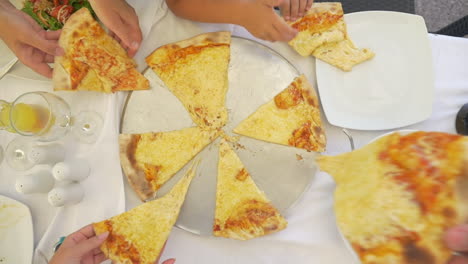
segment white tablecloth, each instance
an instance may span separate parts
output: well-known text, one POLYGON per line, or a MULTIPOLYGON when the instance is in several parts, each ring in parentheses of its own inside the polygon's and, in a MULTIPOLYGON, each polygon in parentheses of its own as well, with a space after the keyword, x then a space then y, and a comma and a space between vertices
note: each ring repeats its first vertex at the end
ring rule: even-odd
MULTIPOLYGON (((118 129, 125 93, 104 96, 92 94, 73 95, 61 93, 76 111, 81 108, 95 110, 101 113, 105 120, 104 133, 94 146, 78 145, 69 137, 64 140, 68 150, 67 158, 75 156, 85 157, 91 164, 93 174, 83 183, 86 193, 85 200, 78 205, 57 209, 48 205, 45 194, 21 195, 15 192, 14 185, 15 178, 23 173, 12 171, 4 163, 0 165, 0 194, 14 198, 28 205, 32 212, 34 225, 35 245, 39 250, 35 263, 44 263, 43 255, 50 256, 52 247, 60 236, 65 235, 90 222, 104 219, 124 210, 124 199, 129 209, 140 203, 133 192, 123 179, 119 165, 117 141, 118 129), (125 196, 123 190, 125 184, 125 196)), ((199 236, 174 228, 168 241, 162 259, 175 257, 178 263, 326 263, 334 264, 351 263, 351 255, 342 240, 336 227, 332 208, 334 183, 328 175, 319 172, 314 179, 310 188, 297 205, 286 215, 289 224, 287 229, 278 233, 249 241, 241 242, 220 238, 199 236)), ((436 87, 433 114, 428 120, 405 128, 410 129, 455 132, 454 123, 455 116, 459 108, 468 101, 468 39, 463 39, 431 35, 430 40, 432 46, 436 87)), ((145 38, 144 42, 136 58, 140 69, 145 69, 144 58, 156 48, 164 44, 187 38, 202 32, 224 30, 232 31, 234 35, 250 36, 243 28, 230 25, 216 25, 196 23, 177 18, 169 11, 163 1, 135 1, 131 1, 140 15, 140 21, 145 38)), ((26 80, 10 75, 0 81, 0 99, 13 100, 17 95, 30 90, 51 90, 50 82, 26 80)), ((315 64, 313 58, 302 58, 284 43, 267 44, 287 58, 315 84, 315 64)), ((328 141, 327 154, 336 154, 350 150, 348 139, 339 128, 333 127, 325 122, 328 141)), ((364 145, 375 137, 389 131, 351 131, 357 147, 364 145)), ((4 147, 14 136, 0 131, 0 144, 4 147)))

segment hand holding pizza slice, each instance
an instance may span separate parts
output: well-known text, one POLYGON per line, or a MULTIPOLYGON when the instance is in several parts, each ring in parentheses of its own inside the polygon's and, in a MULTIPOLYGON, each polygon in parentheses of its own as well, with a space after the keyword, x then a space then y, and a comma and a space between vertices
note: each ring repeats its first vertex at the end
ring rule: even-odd
POLYGON ((74 91, 79 90, 98 91, 108 93, 119 91, 140 90, 144 90, 149 88, 149 82, 136 68, 136 64, 118 42, 107 34, 86 8, 82 8, 71 16, 64 26, 59 41, 59 45, 65 50, 65 54, 62 56, 55 57, 53 76, 54 90, 70 90, 74 91))

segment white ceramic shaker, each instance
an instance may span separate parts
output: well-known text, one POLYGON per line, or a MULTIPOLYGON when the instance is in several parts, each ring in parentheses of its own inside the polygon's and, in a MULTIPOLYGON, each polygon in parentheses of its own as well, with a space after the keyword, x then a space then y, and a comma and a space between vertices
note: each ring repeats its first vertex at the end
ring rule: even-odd
POLYGON ((69 184, 52 189, 48 194, 48 202, 53 206, 58 207, 76 204, 82 200, 84 196, 84 191, 82 186, 78 183, 69 183, 69 184))
POLYGON ((52 173, 55 179, 59 181, 75 181, 79 182, 82 181, 88 177, 90 173, 90 168, 89 164, 86 160, 82 159, 76 159, 66 162, 60 162, 55 165, 52 169, 52 173))
POLYGON ((55 181, 50 171, 48 170, 41 170, 34 173, 22 176, 17 178, 15 186, 17 192, 25 194, 38 193, 46 193, 50 191, 54 187, 55 181))
POLYGON ((54 164, 58 162, 60 162, 64 160, 65 152, 65 150, 63 146, 59 144, 53 143, 55 144, 43 145, 38 145, 31 148, 27 156, 29 160, 36 164, 54 164))

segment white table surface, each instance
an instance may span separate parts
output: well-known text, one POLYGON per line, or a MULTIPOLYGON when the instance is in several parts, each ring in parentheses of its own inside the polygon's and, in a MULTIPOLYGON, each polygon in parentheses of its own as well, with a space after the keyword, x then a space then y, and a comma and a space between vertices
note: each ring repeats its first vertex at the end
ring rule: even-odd
MULTIPOLYGON (((287 229, 278 233, 249 241, 242 242, 221 238, 197 236, 174 227, 167 243, 162 259, 175 257, 178 263, 316 263, 333 264, 352 263, 351 255, 342 241, 336 226, 332 208, 334 183, 328 175, 319 172, 314 179, 310 188, 295 207, 286 216, 289 224, 287 229)), ((12 171, 4 161, 0 166, 0 194, 14 198, 28 205, 33 215, 35 244, 41 251, 34 263, 45 263, 43 255, 47 258, 52 254, 51 248, 60 235, 65 235, 90 222, 101 220, 123 211, 123 202, 125 197, 127 210, 140 203, 122 176, 119 166, 117 141, 118 129, 125 93, 110 95, 74 95, 59 93, 72 105, 72 109, 92 109, 101 113, 106 121, 103 135, 94 146, 78 145, 69 137, 64 140, 70 156, 84 156, 91 162, 93 174, 83 183, 87 194, 85 201, 78 205, 57 209, 48 205, 45 194, 23 195, 16 193, 14 189, 15 178, 25 173, 12 171), (125 196, 122 189, 125 184, 125 196)), ((431 35, 430 39, 433 57, 435 80, 435 97, 432 116, 426 121, 403 128, 433 131, 455 132, 455 117, 460 107, 468 101, 468 39, 431 35)), ((243 28, 229 25, 214 25, 195 23, 174 17, 163 3, 158 2, 156 14, 152 19, 145 19, 144 31, 145 41, 136 57, 140 70, 144 68, 143 60, 154 48, 207 31, 230 30, 235 35, 250 36, 243 28)), ((50 81, 26 80, 13 76, 25 70, 19 66, 0 81, 0 99, 12 100, 19 94, 33 90, 51 90, 50 81)), ((315 84, 315 64, 313 58, 302 58, 284 43, 268 44, 288 59, 315 84)), ((350 150, 348 139, 339 128, 330 125, 324 120, 328 141, 326 154, 337 154, 350 150)), ((350 130, 357 147, 363 146, 373 138, 389 131, 362 131, 350 130)), ((15 136, 0 130, 0 144, 4 147, 15 136)), ((144 8, 137 8, 138 12, 147 16, 144 8)))

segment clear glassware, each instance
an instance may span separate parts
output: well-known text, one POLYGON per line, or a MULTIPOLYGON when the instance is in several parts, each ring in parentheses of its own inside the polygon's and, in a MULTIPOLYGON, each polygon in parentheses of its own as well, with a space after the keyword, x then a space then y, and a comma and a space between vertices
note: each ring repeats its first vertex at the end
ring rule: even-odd
POLYGON ((27 170, 38 164, 54 164, 63 161, 65 157, 65 149, 61 144, 55 143, 50 143, 46 144, 42 142, 34 141, 32 138, 19 136, 10 142, 6 148, 5 153, 5 159, 10 167, 16 170, 27 170))
POLYGON ((63 99, 53 94, 45 92, 29 92, 21 95, 10 104, 4 101, 2 102, 0 123, 2 128, 10 132, 16 133, 23 136, 34 137, 41 141, 53 141, 62 137, 68 132, 71 119, 70 107, 63 99))
POLYGON ((36 159, 38 157, 31 154, 37 149, 36 141, 49 142, 57 140, 61 138, 71 131, 74 136, 81 142, 90 144, 96 142, 102 130, 103 121, 101 117, 98 113, 90 111, 84 111, 75 116, 71 116, 71 111, 69 105, 60 97, 50 93, 44 92, 32 92, 23 94, 11 103, 0 101, 0 128, 21 135, 9 143, 5 150, 5 158, 8 164, 13 168, 17 170, 26 170, 39 163, 36 159))
POLYGON ((10 104, 4 101, 0 101, 0 128, 23 136, 32 137, 40 141, 54 141, 61 138, 71 130, 74 135, 82 142, 87 143, 92 143, 96 141, 101 131, 103 122, 102 118, 96 112, 88 111, 82 112, 72 117, 69 105, 60 97, 51 93, 45 92, 30 92, 20 96, 10 104))

